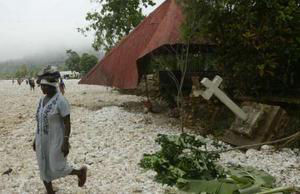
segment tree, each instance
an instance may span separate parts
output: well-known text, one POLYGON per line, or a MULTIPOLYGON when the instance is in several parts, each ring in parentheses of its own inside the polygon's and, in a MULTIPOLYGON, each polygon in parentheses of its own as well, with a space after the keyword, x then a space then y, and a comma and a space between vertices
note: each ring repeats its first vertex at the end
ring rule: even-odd
POLYGON ((24 78, 28 76, 28 70, 27 65, 24 64, 20 66, 17 70, 15 74, 15 77, 20 78, 24 78))
POLYGON ((70 49, 66 51, 68 57, 67 58, 65 61, 65 64, 68 69, 72 71, 75 71, 80 72, 80 57, 78 53, 70 49))
POLYGON ((240 91, 248 91, 253 88, 256 91, 274 88, 289 88, 299 75, 300 71, 299 65, 300 59, 299 55, 300 51, 300 5, 298 0, 253 0, 249 1, 231 0, 177 0, 183 7, 187 19, 182 29, 184 37, 191 36, 195 39, 206 38, 214 42, 217 46, 217 58, 218 68, 226 73, 231 75, 240 91), (194 20, 195 16, 199 19, 194 20))
POLYGON ((95 65, 97 64, 98 60, 99 59, 95 56, 91 54, 85 53, 83 53, 80 59, 80 73, 85 74, 91 70, 94 66, 95 65))
POLYGON ((125 35, 126 35, 134 28, 144 19, 144 15, 142 13, 142 7, 152 6, 155 5, 154 0, 94 0, 98 3, 102 5, 102 9, 98 11, 92 12, 88 12, 85 19, 91 23, 87 27, 78 29, 83 34, 94 29, 95 33, 95 37, 94 41, 92 45, 96 50, 103 49, 107 51, 112 47, 125 35))
POLYGON ((86 74, 98 61, 98 58, 92 54, 84 53, 80 56, 77 52, 70 49, 66 51, 66 52, 68 56, 65 62, 66 69, 78 72, 82 74, 86 74))

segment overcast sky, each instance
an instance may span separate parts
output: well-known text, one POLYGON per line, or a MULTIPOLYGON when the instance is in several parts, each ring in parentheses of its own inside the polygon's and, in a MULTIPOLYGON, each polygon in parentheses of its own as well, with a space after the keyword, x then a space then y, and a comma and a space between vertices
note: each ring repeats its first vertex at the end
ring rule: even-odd
MULTIPOLYGON (((88 37, 85 37, 76 30, 78 27, 82 27, 86 25, 85 16, 88 11, 91 11, 100 5, 91 3, 90 0, 0 0, 0 61, 19 58, 26 56, 38 54, 48 50, 50 51, 59 49, 63 50, 70 49, 78 49, 82 47, 90 47, 92 40, 92 35, 88 37)), ((158 6, 160 4, 165 0, 155 0, 158 6)), ((150 8, 145 11, 147 13, 151 12, 154 8, 150 8)))

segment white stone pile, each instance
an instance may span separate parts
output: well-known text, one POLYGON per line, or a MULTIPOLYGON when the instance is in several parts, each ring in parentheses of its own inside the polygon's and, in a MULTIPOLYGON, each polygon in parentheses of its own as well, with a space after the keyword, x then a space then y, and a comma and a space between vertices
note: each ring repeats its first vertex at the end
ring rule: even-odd
MULTIPOLYGON (((138 164, 144 153, 152 153, 160 148, 154 141, 158 133, 171 134, 179 134, 178 127, 169 123, 169 118, 162 118, 166 122, 154 122, 157 115, 147 114, 140 112, 129 112, 118 106, 126 102, 141 101, 141 97, 120 94, 104 87, 98 86, 77 85, 77 80, 66 80, 66 97, 72 105, 71 115, 72 131, 70 142, 72 147, 68 159, 73 166, 78 168, 82 165, 88 165, 88 177, 86 185, 82 188, 77 187, 77 179, 73 177, 62 178, 53 182, 58 194, 77 193, 152 193, 163 193, 167 190, 174 193, 177 189, 164 186, 154 181, 155 173, 150 171, 146 172, 140 168, 138 164), (100 108, 92 109, 93 105, 100 108)), ((36 124, 34 116, 36 107, 36 103, 41 95, 39 88, 33 92, 29 91, 29 86, 24 83, 20 86, 12 85, 10 81, 0 81, 0 105, 1 109, 0 116, 0 194, 19 193, 45 193, 44 188, 39 176, 35 154, 32 149, 32 141, 36 124), (1 174, 9 169, 13 170, 7 175, 1 174), (8 101, 14 105, 8 105, 8 101), (21 118, 17 117, 21 113, 21 118)), ((260 151, 254 150, 249 150, 245 153, 234 151, 222 154, 220 162, 226 164, 232 163, 253 166, 265 170, 275 177, 278 185, 300 185, 299 150, 286 149, 274 152, 267 148, 260 151)))
POLYGON ((299 149, 289 149, 285 148, 280 150, 275 151, 274 147, 265 145, 260 150, 250 149, 243 153, 239 151, 232 151, 222 154, 221 155, 220 162, 224 164, 235 164, 243 166, 251 166, 264 171, 268 172, 272 176, 276 177, 276 184, 280 186, 286 185, 287 186, 296 185, 300 186, 300 154, 299 149))

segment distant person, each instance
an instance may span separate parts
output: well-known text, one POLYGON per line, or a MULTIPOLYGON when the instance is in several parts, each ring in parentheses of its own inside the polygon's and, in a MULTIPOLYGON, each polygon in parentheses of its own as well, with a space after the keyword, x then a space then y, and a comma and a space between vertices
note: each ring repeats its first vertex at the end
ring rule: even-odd
POLYGON ((28 82, 29 82, 30 87, 31 91, 34 91, 35 87, 35 83, 34 78, 29 78, 28 82))
POLYGON ((59 87, 60 91, 64 96, 65 90, 65 86, 64 82, 62 78, 60 78, 59 87))
POLYGON ((14 84, 15 80, 13 78, 12 80, 12 84, 14 84))
POLYGON ((33 149, 36 153, 41 178, 44 184, 48 194, 54 194, 55 192, 52 186, 52 181, 56 179, 70 175, 76 175, 78 178, 78 186, 81 187, 85 184, 87 176, 87 167, 84 166, 79 169, 72 168, 67 162, 67 157, 69 153, 69 147, 70 149, 69 140, 71 131, 70 112, 70 107, 68 102, 62 94, 57 91, 57 86, 60 75, 56 69, 48 65, 42 72, 38 74, 38 78, 37 83, 40 84, 42 92, 45 96, 41 97, 38 106, 36 114, 37 123, 37 127, 33 144, 33 149))
POLYGON ((18 85, 22 85, 21 84, 23 80, 20 78, 18 78, 17 81, 18 85))

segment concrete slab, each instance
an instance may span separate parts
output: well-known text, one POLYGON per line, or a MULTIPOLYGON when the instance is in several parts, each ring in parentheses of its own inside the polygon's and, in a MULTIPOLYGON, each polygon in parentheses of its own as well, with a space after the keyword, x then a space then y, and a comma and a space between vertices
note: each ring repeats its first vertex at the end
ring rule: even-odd
POLYGON ((241 145, 248 145, 272 140, 280 138, 284 135, 284 130, 288 124, 289 118, 285 110, 278 106, 274 106, 252 102, 246 102, 241 105, 243 110, 248 113, 248 120, 244 121, 237 117, 228 131, 226 131, 223 140, 231 144, 240 146, 241 145))

